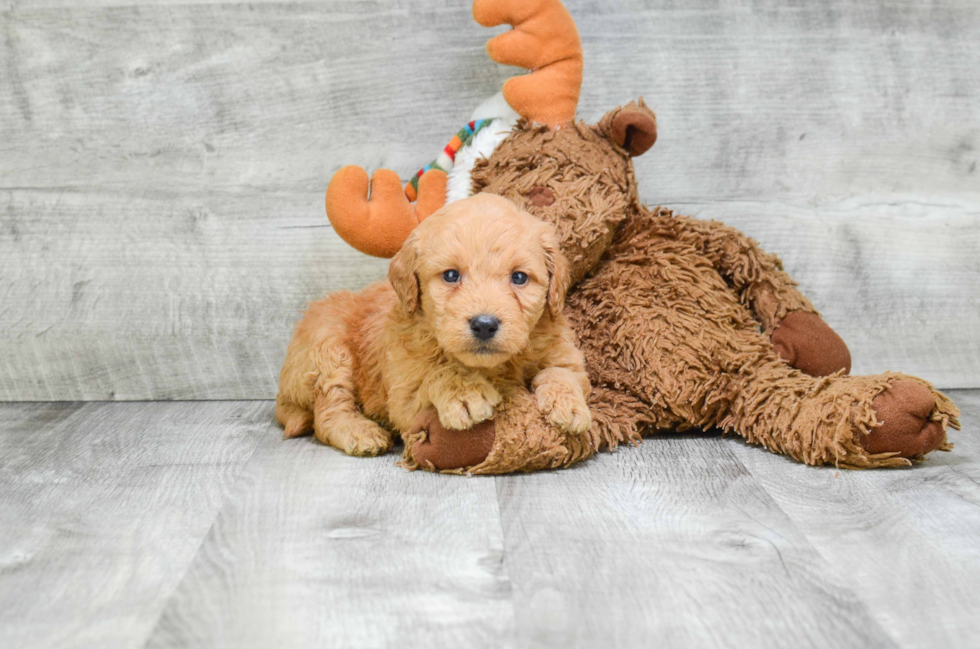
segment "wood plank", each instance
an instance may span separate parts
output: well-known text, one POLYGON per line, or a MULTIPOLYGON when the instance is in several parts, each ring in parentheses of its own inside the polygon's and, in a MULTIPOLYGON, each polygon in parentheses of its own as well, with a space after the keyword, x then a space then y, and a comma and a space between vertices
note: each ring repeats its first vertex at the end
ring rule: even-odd
POLYGON ((141 197, 108 193, 93 201, 91 195, 38 192, 21 193, 8 204, 18 225, 10 254, 0 259, 0 320, 11 325, 0 337, 0 399, 159 399, 275 397, 279 370, 292 329, 307 301, 331 289, 364 284, 384 276, 387 263, 356 253, 323 228, 320 215, 306 216, 321 208, 322 195, 278 193, 251 195, 215 192, 141 197), (132 218, 132 214, 154 214, 154 219, 132 218))
MULTIPOLYGON (((274 186, 321 191, 330 172, 345 163, 388 164, 407 176, 436 153, 472 109, 514 71, 488 62, 482 47, 493 32, 473 24, 468 1, 368 2, 337 0, 323 3, 44 8, 23 7, 7 13, 3 82, 12 92, 0 98, 0 117, 8 143, 0 163, 5 187, 113 186, 130 189, 235 186, 274 186)), ((972 0, 949 0, 929 5, 853 4, 841 1, 789 7, 779 1, 718 3, 701 0, 673 8, 638 1, 615 4, 587 0, 568 3, 578 20, 587 63, 579 114, 593 122, 616 103, 644 94, 658 113, 661 129, 657 146, 638 162, 648 195, 661 202, 790 196, 975 193, 980 54, 973 45, 980 9, 972 0)))
MULTIPOLYGON (((489 63, 482 48, 490 32, 473 25, 467 1, 162 4, 103 6, 101 0, 68 0, 61 6, 6 4, 0 49, 0 157, 0 399, 271 398, 292 324, 306 302, 334 289, 359 287, 383 275, 385 264, 350 251, 326 225, 321 199, 330 175, 343 164, 394 168, 406 177, 437 152, 477 103, 497 90, 511 70, 489 63)), ((980 48, 975 47, 980 8, 973 0, 948 0, 931 5, 833 2, 789 7, 777 1, 722 3, 701 0, 676 7, 638 1, 616 3, 569 1, 582 33, 587 63, 580 114, 592 122, 616 104, 643 94, 658 113, 661 136, 654 150, 637 160, 643 198, 743 226, 783 259, 850 343, 859 370, 901 369, 953 388, 980 385, 976 240, 980 216, 977 164, 980 145, 980 48)))
POLYGON ((890 639, 820 555, 732 454, 726 439, 702 435, 653 437, 638 448, 625 448, 612 455, 603 454, 583 466, 566 471, 497 478, 505 546, 504 565, 512 584, 519 646, 631 647, 642 646, 725 647, 843 647, 892 646, 890 639))
POLYGON ((307 439, 285 441, 269 438, 253 457, 235 493, 220 515, 149 639, 147 647, 223 646, 246 647, 398 647, 461 646, 484 647, 507 645, 513 624, 509 584, 501 566, 503 546, 493 480, 408 472, 396 467, 394 455, 370 459, 349 457, 307 439))
POLYGON ((980 590, 980 457, 980 391, 955 391, 951 395, 963 411, 964 431, 950 434, 955 446, 953 452, 931 456, 928 461, 911 469, 853 472, 807 468, 733 441, 731 449, 824 558, 831 575, 858 596, 871 615, 902 647, 975 646, 980 629, 980 590))
POLYGON ((970 646, 977 635, 980 499, 980 390, 953 392, 967 429, 952 436, 957 448, 909 470, 850 472, 804 467, 735 440, 706 435, 664 435, 561 472, 473 479, 401 471, 392 457, 353 459, 307 440, 280 441, 269 403, 0 403, 0 646, 119 646, 458 646, 970 646))
POLYGON ((215 515, 262 435, 270 435, 270 403, 236 403, 116 404, 0 404, 0 647, 85 647, 136 646, 145 639, 211 525, 215 515))

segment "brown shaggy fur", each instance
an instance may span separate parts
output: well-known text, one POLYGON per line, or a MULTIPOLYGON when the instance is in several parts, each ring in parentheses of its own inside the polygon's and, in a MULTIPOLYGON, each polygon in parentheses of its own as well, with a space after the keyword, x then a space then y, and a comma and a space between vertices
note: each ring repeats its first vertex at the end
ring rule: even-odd
POLYGON ((384 452, 392 445, 392 432, 409 433, 419 414, 433 406, 442 425, 451 429, 465 429, 491 418, 503 392, 530 384, 535 394, 533 410, 541 425, 587 440, 592 421, 586 401, 590 388, 582 357, 562 311, 568 282, 567 262, 559 249, 555 228, 518 209, 505 198, 486 194, 448 205, 419 224, 391 263, 388 281, 376 284, 359 293, 339 292, 311 305, 297 326, 281 374, 275 414, 290 438, 313 431, 319 441, 360 456, 384 452), (480 315, 497 317, 500 326, 488 340, 477 338, 470 321, 480 315), (527 275, 526 283, 511 281, 517 270, 527 275), (460 279, 448 282, 443 273, 456 270, 460 279))
MULTIPOLYGON (((947 426, 958 427, 954 403, 920 379, 895 373, 863 377, 846 376, 850 364, 846 348, 827 326, 823 344, 839 347, 831 351, 840 371, 827 377, 810 376, 796 368, 819 367, 812 359, 825 351, 802 342, 796 346, 792 365, 778 355, 771 339, 789 313, 814 314, 809 322, 818 321, 814 307, 797 289, 778 258, 761 250, 755 241, 722 224, 677 216, 665 208, 651 209, 640 203, 631 157, 643 152, 613 128, 624 111, 636 111, 655 126, 655 116, 641 101, 608 113, 595 127, 580 122, 559 131, 523 123, 472 173, 476 191, 503 195, 536 216, 556 226, 576 287, 570 292, 566 312, 580 340, 592 384, 593 433, 609 448, 659 431, 717 427, 808 464, 831 464, 854 468, 908 465, 929 450, 951 448, 944 439, 947 426), (907 428, 898 435, 927 435, 929 444, 891 447, 867 442, 884 427, 880 414, 899 411, 907 428)), ((527 393, 511 390, 495 423, 495 440, 487 457, 469 472, 496 473, 566 465, 591 454, 549 429, 530 407, 527 393)), ((417 456, 428 442, 425 424, 406 440, 405 466, 451 468, 417 456)))

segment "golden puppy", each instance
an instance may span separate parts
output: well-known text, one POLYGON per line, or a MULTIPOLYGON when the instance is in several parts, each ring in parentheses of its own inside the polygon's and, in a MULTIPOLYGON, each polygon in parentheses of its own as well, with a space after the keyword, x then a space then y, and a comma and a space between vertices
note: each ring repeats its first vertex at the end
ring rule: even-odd
POLYGON ((288 438, 314 431, 317 439, 354 455, 374 455, 390 449, 393 435, 383 425, 406 433, 421 412, 433 405, 444 427, 463 430, 490 418, 501 399, 501 389, 509 385, 528 385, 534 390, 540 411, 555 425, 574 434, 584 434, 592 423, 586 400, 590 386, 574 336, 561 312, 570 275, 553 227, 522 211, 508 200, 495 195, 481 194, 452 203, 427 218, 415 229, 390 264, 388 279, 358 293, 340 292, 312 304, 296 328, 281 374, 275 413, 288 438))

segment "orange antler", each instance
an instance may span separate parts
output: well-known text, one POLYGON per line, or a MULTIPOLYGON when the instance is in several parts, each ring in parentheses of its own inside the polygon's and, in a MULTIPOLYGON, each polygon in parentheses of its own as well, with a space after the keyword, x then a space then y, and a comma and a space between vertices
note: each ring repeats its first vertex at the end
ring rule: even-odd
POLYGON ((329 184, 326 194, 326 209, 328 217, 339 236, 357 250, 376 257, 390 258, 398 251, 413 229, 425 218, 445 204, 447 176, 444 172, 436 170, 427 171, 419 181, 419 197, 416 203, 410 203, 405 195, 399 178, 393 171, 382 169, 373 174, 370 184, 370 199, 368 198, 369 186, 367 173, 359 166, 346 166, 336 172, 329 184))
POLYGON ((573 18, 559 0, 475 0, 472 9, 475 20, 486 28, 508 23, 515 28, 490 40, 487 45, 488 54, 495 62, 531 69, 531 74, 509 79, 503 86, 504 97, 514 110, 527 119, 556 128, 567 125, 574 120, 582 81, 583 59, 580 40, 573 18))

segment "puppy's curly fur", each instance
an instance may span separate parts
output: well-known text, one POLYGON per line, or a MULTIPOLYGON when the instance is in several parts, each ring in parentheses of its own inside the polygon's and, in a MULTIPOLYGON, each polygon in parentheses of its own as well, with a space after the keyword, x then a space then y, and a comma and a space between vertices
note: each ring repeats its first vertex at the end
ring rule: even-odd
POLYGON ((391 263, 387 280, 358 293, 340 292, 312 304, 296 328, 281 374, 275 413, 287 438, 313 432, 318 440, 354 455, 375 455, 390 449, 394 433, 407 433, 420 413, 433 405, 444 427, 463 430, 491 418, 506 389, 519 385, 533 388, 540 409, 554 425, 576 435, 586 435, 592 423, 586 400, 591 390, 580 350, 562 311, 569 280, 568 265, 560 250, 554 227, 526 213, 501 196, 481 194, 446 206, 420 223, 391 263))

